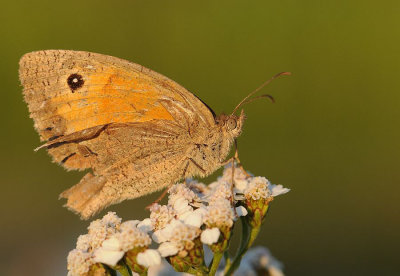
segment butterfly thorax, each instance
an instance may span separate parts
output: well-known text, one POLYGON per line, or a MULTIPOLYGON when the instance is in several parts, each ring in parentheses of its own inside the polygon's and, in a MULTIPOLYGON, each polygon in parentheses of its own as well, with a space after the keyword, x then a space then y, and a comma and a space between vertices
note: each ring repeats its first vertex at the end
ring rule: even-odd
POLYGON ((203 130, 209 132, 205 135, 200 135, 201 139, 193 141, 194 145, 188 155, 188 157, 193 164, 190 164, 186 175, 193 175, 206 176, 212 173, 222 165, 226 159, 230 151, 235 138, 239 136, 241 132, 244 119, 243 111, 240 116, 222 114, 216 117, 215 124, 212 128, 203 130))

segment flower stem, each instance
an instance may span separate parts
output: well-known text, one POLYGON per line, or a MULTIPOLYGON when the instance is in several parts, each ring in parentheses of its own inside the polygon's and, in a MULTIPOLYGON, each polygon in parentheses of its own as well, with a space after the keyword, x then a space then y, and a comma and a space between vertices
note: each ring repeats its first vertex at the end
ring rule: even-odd
POLYGON ((117 267, 116 268, 116 269, 119 273, 120 274, 123 276, 132 276, 132 274, 126 263, 122 261, 123 262, 118 263, 117 267))
POLYGON ((231 257, 230 259, 228 251, 225 251, 224 254, 225 263, 225 267, 224 272, 228 270, 226 268, 228 267, 229 268, 231 264, 231 257))
POLYGON ((197 267, 199 268, 194 269, 196 268, 190 268, 186 271, 185 272, 190 274, 199 276, 206 275, 207 275, 207 268, 203 267, 197 267))
POLYGON ((260 231, 261 227, 255 227, 257 228, 252 228, 251 231, 250 236, 246 249, 246 251, 251 247, 254 242, 260 231))
POLYGON ((231 263, 226 265, 224 273, 224 275, 229 276, 233 274, 233 273, 239 265, 240 263, 241 257, 244 253, 245 251, 246 245, 249 239, 249 227, 244 217, 240 217, 240 218, 242 225, 242 234, 239 248, 236 254, 236 255, 231 263))
POLYGON ((227 264, 226 268, 225 269, 225 275, 228 276, 232 275, 235 270, 239 267, 242 257, 251 246, 252 245, 260 230, 260 227, 255 228, 251 228, 246 221, 246 218, 242 217, 241 216, 242 228, 242 236, 239 248, 236 255, 233 260, 231 264, 227 264))
POLYGON ((213 259, 211 263, 209 274, 210 276, 214 276, 217 271, 221 260, 223 256, 223 253, 221 252, 215 252, 214 255, 213 259))
POLYGON ((105 266, 106 270, 106 274, 104 275, 111 276, 117 276, 117 274, 116 270, 112 269, 111 267, 105 266))

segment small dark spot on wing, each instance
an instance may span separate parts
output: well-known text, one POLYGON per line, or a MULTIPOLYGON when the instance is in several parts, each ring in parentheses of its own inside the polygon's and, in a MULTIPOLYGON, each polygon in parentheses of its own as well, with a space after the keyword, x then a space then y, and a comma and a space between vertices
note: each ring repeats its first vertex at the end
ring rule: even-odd
POLYGON ((78 89, 82 87, 85 81, 84 80, 82 76, 82 75, 75 73, 70 75, 67 80, 67 83, 70 88, 73 94, 77 89, 78 89))

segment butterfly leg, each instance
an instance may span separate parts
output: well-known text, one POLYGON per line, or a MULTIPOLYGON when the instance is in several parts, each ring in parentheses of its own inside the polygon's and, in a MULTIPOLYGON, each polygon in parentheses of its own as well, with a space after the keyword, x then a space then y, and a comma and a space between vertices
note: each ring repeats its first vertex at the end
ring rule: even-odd
MULTIPOLYGON (((205 174, 206 172, 200 165, 191 158, 188 158, 188 160, 192 162, 197 168, 205 174)), ((188 163, 189 165, 189 162, 188 163)), ((186 171, 185 172, 186 174, 186 171)), ((185 177, 185 174, 184 175, 185 177)))
POLYGON ((157 204, 165 197, 169 190, 175 183, 172 183, 168 185, 160 196, 153 202, 152 203, 145 207, 145 209, 150 210, 153 205, 156 204, 157 204))
POLYGON ((237 167, 239 167, 247 177, 251 177, 251 175, 246 171, 241 163, 240 159, 239 158, 237 143, 236 139, 234 140, 235 144, 235 152, 234 156, 225 161, 221 163, 221 166, 224 166, 230 163, 232 164, 233 171, 232 169, 232 175, 234 175, 234 171, 235 167, 237 167), (236 166, 235 165, 235 160, 236 162, 236 166))
POLYGON ((239 158, 238 149, 237 141, 236 139, 234 140, 235 146, 235 153, 234 158, 236 161, 236 162, 239 167, 247 177, 251 177, 252 176, 248 173, 247 172, 244 168, 239 158))

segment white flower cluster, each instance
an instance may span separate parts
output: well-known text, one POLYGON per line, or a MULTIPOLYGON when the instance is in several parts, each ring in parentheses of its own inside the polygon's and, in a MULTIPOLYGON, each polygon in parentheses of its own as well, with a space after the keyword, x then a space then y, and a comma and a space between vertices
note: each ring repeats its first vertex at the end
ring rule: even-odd
POLYGON ((273 197, 290 191, 280 185, 272 185, 265 177, 249 177, 242 169, 235 168, 234 182, 236 186, 232 187, 232 168, 227 166, 222 175, 217 181, 207 185, 193 181, 187 184, 176 184, 170 188, 167 205, 153 204, 150 209, 150 217, 142 221, 132 221, 122 222, 114 213, 110 212, 100 220, 93 221, 88 228, 88 234, 79 236, 76 249, 72 250, 68 257, 68 268, 71 276, 82 275, 88 271, 91 265, 99 263, 115 266, 128 250, 140 247, 146 250, 138 254, 137 259, 138 264, 147 267, 161 263, 161 257, 178 256, 185 257, 200 239, 202 244, 211 245, 217 243, 221 236, 221 232, 229 230, 233 225, 238 216, 247 216, 247 209, 242 206, 234 208, 238 200, 256 199, 273 197), (147 249, 152 242, 159 244, 157 249, 147 249))
MULTIPOLYGON (((70 252, 67 259, 68 263, 69 276, 74 276, 83 275, 89 271, 91 265, 98 263, 103 263, 111 266, 115 266, 128 250, 137 247, 148 247, 151 243, 151 238, 146 232, 147 228, 146 221, 127 221, 121 224, 121 219, 114 212, 110 212, 101 219, 96 220, 91 223, 88 228, 88 234, 82 235, 77 240, 76 248, 70 252)), ((142 253, 138 253, 144 255, 151 253, 151 250, 147 249, 142 253)), ((159 264, 161 260, 158 262, 150 264, 159 264)), ((157 254, 159 253, 154 250, 157 254)))
MULTIPOLYGON (((242 169, 235 168, 234 173, 234 177, 235 187, 234 185, 235 200, 240 200, 249 199, 258 200, 261 198, 275 197, 286 193, 291 190, 280 185, 271 184, 265 177, 248 177, 242 169)), ((223 175, 220 179, 225 181, 229 181, 232 177, 232 167, 228 167, 224 170, 223 175)))

